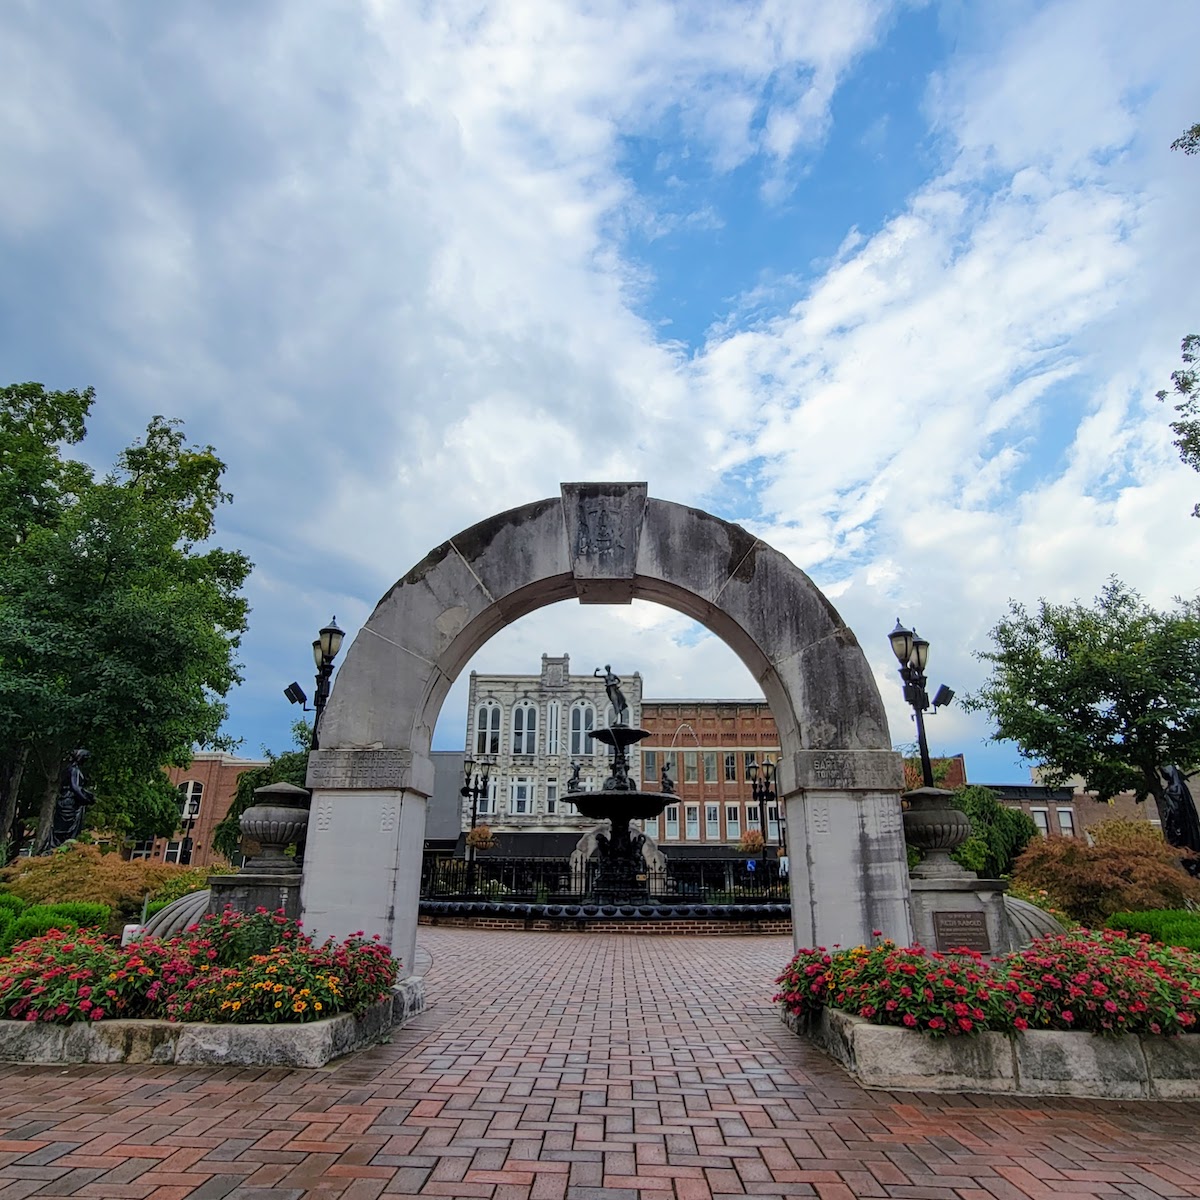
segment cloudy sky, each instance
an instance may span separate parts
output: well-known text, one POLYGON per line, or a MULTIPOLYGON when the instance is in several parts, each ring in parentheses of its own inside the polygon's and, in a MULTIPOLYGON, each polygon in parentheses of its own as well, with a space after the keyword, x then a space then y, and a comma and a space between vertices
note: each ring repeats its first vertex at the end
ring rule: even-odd
MULTIPOLYGON (((554 493, 561 480, 646 479, 652 495, 710 509, 784 550, 826 590, 864 646, 887 702, 895 743, 913 738, 885 635, 899 616, 931 640, 930 680, 966 692, 982 678, 977 652, 1009 600, 1090 598, 1115 573, 1157 604, 1197 591, 1200 477, 1178 463, 1158 390, 1178 364, 1180 338, 1200 328, 1200 162, 1168 149, 1200 115, 1200 91, 1185 52, 1200 37, 1200 7, 1189 0, 965 3, 504 0, 123 3, 10 0, 0 14, 0 379, 98 389, 87 453, 102 466, 157 413, 181 417, 192 440, 215 445, 230 467, 220 538, 255 560, 244 684, 231 698, 230 727, 251 754, 288 745, 288 681, 311 688, 310 639, 331 614, 353 635, 389 585, 436 544, 485 516, 554 493)), ((476 670, 536 671, 542 651, 570 653, 576 669, 642 670, 648 696, 752 696, 750 675, 719 641, 669 611, 638 603, 628 608, 551 607, 502 632, 474 660, 476 670)), ((1015 782, 1026 777, 1011 747, 988 744, 988 725, 952 706, 929 723, 934 752, 965 752, 972 779, 1015 782)), ((445 706, 434 744, 462 745, 463 680, 445 706)))

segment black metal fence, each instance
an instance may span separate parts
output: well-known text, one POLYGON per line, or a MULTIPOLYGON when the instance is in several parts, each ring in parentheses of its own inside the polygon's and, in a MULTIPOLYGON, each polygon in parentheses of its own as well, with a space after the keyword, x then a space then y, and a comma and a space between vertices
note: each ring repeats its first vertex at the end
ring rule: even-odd
MULTIPOLYGON (((474 861, 426 855, 423 864, 420 895, 423 900, 485 899, 550 904, 578 903, 593 893, 597 866, 592 860, 576 865, 565 859, 479 857, 474 861)), ((668 861, 664 870, 647 870, 645 884, 651 899, 665 903, 742 904, 786 903, 790 896, 787 877, 780 877, 778 862, 737 858, 668 861)))

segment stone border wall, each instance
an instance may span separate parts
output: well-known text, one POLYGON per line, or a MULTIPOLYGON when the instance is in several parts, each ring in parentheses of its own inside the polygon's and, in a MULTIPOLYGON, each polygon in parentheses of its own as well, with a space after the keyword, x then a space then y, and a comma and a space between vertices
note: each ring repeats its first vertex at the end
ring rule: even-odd
POLYGON ((791 935, 791 921, 787 919, 744 920, 740 921, 692 919, 670 920, 606 920, 565 918, 556 920, 539 918, 452 916, 434 916, 422 914, 419 919, 420 925, 460 928, 576 933, 615 933, 637 935, 739 935, 756 934, 791 935))
POLYGON ((1200 1033, 1173 1037, 1126 1035, 1112 1039, 1085 1032, 1039 1030, 1014 1033, 988 1032, 940 1039, 899 1027, 873 1025, 861 1017, 827 1007, 809 1022, 794 1016, 780 1005, 784 1021, 795 1033, 806 1036, 854 1075, 864 1087, 889 1090, 940 1091, 1056 1095, 1120 1100, 1139 1099, 1172 1100, 1200 1098, 1200 1033))
POLYGON ((20 1021, 0 1021, 0 1061, 49 1064, 72 1063, 143 1063, 184 1065, 322 1067, 331 1060, 380 1041, 392 1028, 407 1023, 426 1008, 424 977, 411 976, 398 983, 389 996, 359 1015, 341 1014, 325 1020, 298 1024, 212 1024, 140 1019, 119 1019, 58 1025, 20 1021))

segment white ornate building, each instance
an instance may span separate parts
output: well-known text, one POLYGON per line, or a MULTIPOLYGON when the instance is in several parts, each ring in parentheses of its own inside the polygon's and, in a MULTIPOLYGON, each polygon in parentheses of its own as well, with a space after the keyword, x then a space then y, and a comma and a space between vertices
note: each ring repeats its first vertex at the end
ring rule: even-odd
MULTIPOLYGON (((583 818, 565 796, 574 763, 579 765, 579 778, 584 790, 598 790, 609 773, 609 748, 586 735, 615 721, 601 674, 571 674, 569 656, 554 657, 543 654, 540 676, 470 673, 466 758, 491 761, 488 794, 478 800, 477 823, 485 823, 504 840, 516 834, 531 854, 564 852, 597 822, 583 818)), ((639 673, 623 678, 621 687, 629 707, 627 723, 637 726, 641 717, 642 681, 639 673)), ((462 799, 462 829, 471 827, 471 799, 462 799)), ((640 780, 637 749, 630 751, 630 773, 640 780)))

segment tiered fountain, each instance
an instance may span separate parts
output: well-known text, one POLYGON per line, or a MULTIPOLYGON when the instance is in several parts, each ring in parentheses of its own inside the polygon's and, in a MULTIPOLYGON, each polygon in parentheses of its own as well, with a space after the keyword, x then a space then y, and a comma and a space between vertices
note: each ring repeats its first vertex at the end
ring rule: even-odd
POLYGON ((617 722, 606 728, 589 732, 588 736, 613 748, 612 769, 599 792, 574 791, 577 781, 574 775, 568 787, 568 798, 585 817, 610 821, 610 834, 598 833, 596 838, 599 867, 593 889, 594 898, 601 903, 638 903, 649 899, 647 868, 642 851, 646 836, 630 825, 632 821, 657 818, 673 798, 669 780, 664 775, 662 792, 641 791, 629 773, 627 749, 649 736, 649 731, 628 726, 623 719, 628 708, 619 686, 620 680, 606 667, 606 688, 617 722))

